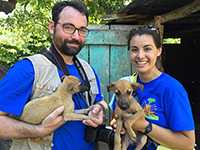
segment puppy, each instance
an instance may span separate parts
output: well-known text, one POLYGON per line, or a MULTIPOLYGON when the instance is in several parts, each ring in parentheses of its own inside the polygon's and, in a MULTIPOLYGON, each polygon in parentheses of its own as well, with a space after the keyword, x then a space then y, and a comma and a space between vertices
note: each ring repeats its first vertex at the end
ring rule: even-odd
POLYGON ((118 80, 118 81, 111 83, 107 88, 108 91, 112 91, 115 93, 116 97, 116 108, 114 113, 115 115, 114 116, 116 120, 116 126, 117 124, 114 141, 115 145, 114 146, 114 150, 126 150, 131 141, 136 144, 136 149, 134 150, 141 150, 145 144, 147 140, 146 136, 138 132, 134 132, 132 128, 133 123, 139 118, 141 117, 145 117, 144 111, 140 105, 137 101, 132 95, 133 92, 138 88, 143 88, 142 84, 136 83, 130 83, 129 81, 125 80, 118 80), (124 126, 126 134, 125 132, 124 140, 121 139, 120 134, 121 130, 124 126))
POLYGON ((85 114, 80 114, 74 113, 74 104, 72 99, 72 95, 82 90, 81 84, 78 78, 77 78, 73 76, 66 76, 63 81, 60 85, 55 92, 50 95, 34 99, 27 103, 20 118, 22 121, 33 124, 39 124, 51 113, 57 108, 61 106, 64 106, 64 110, 63 114, 64 118, 65 121, 80 120, 90 119, 90 117, 85 115, 90 110, 88 109, 84 109, 78 112, 82 112, 85 114))

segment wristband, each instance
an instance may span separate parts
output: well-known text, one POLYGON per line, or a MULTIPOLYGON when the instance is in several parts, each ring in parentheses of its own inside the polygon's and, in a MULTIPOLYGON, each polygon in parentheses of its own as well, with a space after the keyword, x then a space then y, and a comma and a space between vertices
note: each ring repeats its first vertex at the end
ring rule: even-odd
POLYGON ((146 135, 152 131, 152 123, 150 121, 149 124, 145 127, 144 134, 146 134, 146 135))

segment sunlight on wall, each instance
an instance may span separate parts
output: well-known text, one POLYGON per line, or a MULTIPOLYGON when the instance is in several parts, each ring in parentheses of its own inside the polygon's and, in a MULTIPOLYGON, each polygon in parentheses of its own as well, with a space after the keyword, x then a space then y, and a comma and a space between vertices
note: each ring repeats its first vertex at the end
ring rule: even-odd
POLYGON ((163 40, 163 44, 181 44, 181 38, 166 38, 164 39, 163 40))

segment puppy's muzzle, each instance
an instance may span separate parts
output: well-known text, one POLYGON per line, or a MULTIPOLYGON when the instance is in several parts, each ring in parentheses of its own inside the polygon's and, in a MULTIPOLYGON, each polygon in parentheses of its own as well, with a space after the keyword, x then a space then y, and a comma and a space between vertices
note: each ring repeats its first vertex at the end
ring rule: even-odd
POLYGON ((129 104, 128 102, 123 100, 119 100, 118 103, 118 107, 119 105, 120 109, 124 110, 124 111, 128 109, 130 105, 129 104))
POLYGON ((83 92, 91 90, 90 89, 90 85, 87 84, 89 83, 84 83, 86 82, 82 83, 81 82, 80 88, 80 92, 83 92))

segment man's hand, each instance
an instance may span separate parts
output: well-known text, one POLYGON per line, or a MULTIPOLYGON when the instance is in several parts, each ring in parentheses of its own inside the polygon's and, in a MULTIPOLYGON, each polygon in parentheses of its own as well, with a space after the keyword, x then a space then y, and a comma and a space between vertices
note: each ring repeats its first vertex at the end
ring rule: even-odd
POLYGON ((55 110, 50 114, 43 120, 41 125, 37 126, 37 128, 40 134, 40 137, 46 136, 52 133, 53 131, 59 127, 64 123, 64 119, 62 114, 64 110, 64 106, 62 106, 60 107, 55 110))
POLYGON ((88 116, 92 117, 91 118, 90 120, 83 120, 83 123, 86 125, 94 127, 98 127, 97 126, 102 124, 103 122, 103 117, 104 115, 102 107, 98 104, 96 104, 92 106, 90 112, 89 110, 88 116))

